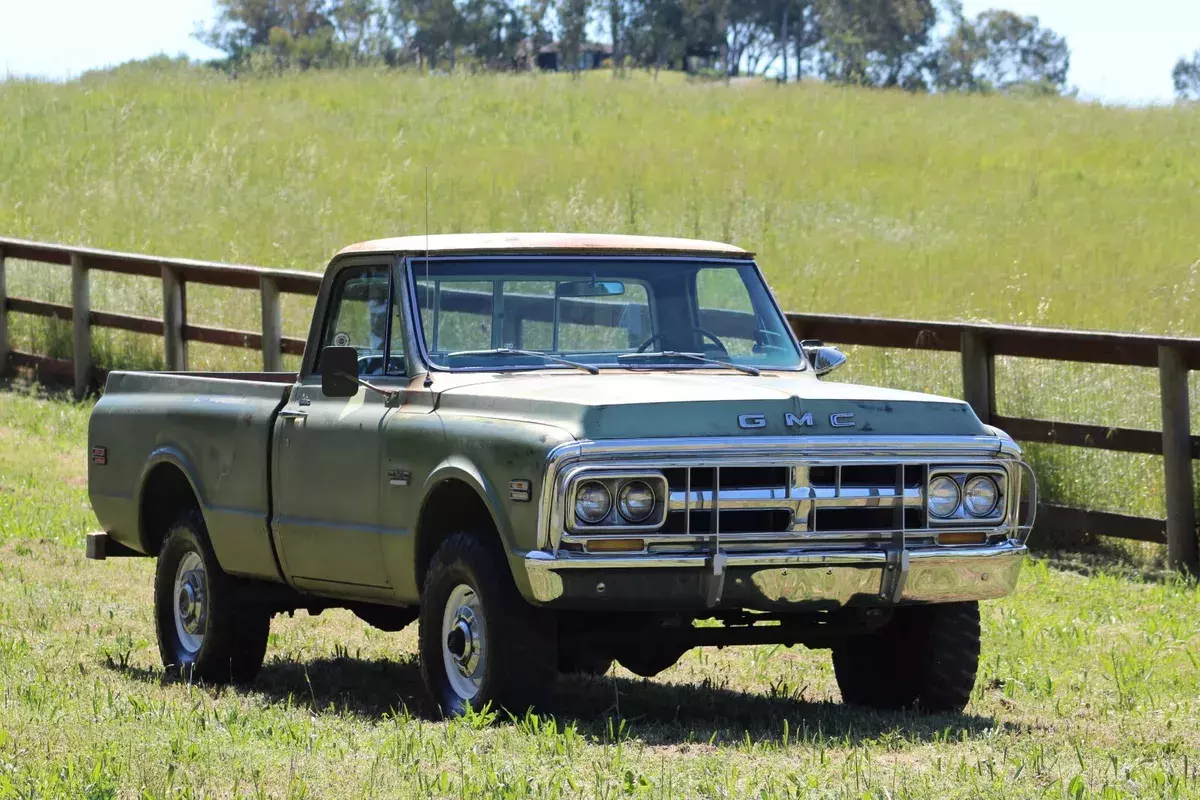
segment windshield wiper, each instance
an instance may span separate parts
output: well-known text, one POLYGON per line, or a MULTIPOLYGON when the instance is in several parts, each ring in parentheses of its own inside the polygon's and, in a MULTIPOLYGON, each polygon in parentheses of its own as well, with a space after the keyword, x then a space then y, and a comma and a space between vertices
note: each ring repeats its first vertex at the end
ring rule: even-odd
POLYGON ((760 370, 750 366, 737 364, 732 362, 709 358, 699 353, 666 350, 640 353, 629 353, 617 355, 618 362, 643 359, 687 358, 702 362, 721 366, 755 376, 761 375, 760 370))
POLYGON ((596 366, 567 359, 544 352, 502 347, 484 350, 478 350, 458 351, 449 353, 446 357, 469 356, 499 356, 516 355, 541 358, 550 362, 562 364, 586 371, 591 374, 599 374, 600 370, 596 366))

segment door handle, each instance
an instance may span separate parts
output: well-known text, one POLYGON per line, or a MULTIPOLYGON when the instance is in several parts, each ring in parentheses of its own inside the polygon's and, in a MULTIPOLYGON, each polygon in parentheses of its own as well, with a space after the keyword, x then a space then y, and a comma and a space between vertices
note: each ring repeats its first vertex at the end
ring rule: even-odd
POLYGON ((279 412, 278 416, 283 419, 304 419, 308 417, 308 412, 303 410, 284 409, 279 412))

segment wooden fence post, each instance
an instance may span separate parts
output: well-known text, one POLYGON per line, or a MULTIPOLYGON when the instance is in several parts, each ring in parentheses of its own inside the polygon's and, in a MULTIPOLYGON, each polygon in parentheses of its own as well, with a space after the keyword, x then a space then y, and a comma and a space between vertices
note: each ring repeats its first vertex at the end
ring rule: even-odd
POLYGON ((8 334, 5 259, 4 251, 0 248, 0 376, 4 375, 7 367, 8 355, 10 350, 8 334))
POLYGON ((183 328, 186 318, 185 285, 173 268, 164 264, 161 270, 163 294, 164 352, 166 369, 170 371, 182 371, 187 369, 187 355, 186 342, 183 335, 183 328))
POLYGON ((277 281, 269 275, 263 275, 260 279, 261 301, 261 318, 263 371, 268 372, 282 372, 282 341, 280 295, 277 281))
POLYGON ((1158 349, 1162 414, 1163 459, 1166 495, 1168 562, 1172 568, 1200 574, 1200 551, 1197 540, 1197 523, 1192 471, 1190 439, 1190 418, 1187 368, 1183 355, 1177 348, 1161 345, 1158 349))
POLYGON ((963 331, 961 342, 963 397, 984 424, 990 424, 995 405, 994 392, 994 359, 987 341, 976 331, 963 331))
POLYGON ((81 255, 71 254, 71 279, 73 343, 74 398, 81 399, 85 396, 89 388, 92 370, 90 315, 90 289, 88 269, 81 255))

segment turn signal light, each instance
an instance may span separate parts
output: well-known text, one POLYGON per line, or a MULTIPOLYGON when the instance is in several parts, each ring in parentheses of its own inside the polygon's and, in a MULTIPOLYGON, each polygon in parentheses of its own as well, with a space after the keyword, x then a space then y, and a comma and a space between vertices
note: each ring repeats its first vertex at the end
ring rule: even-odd
POLYGON ((944 531, 946 532, 939 533, 937 539, 939 544, 944 545, 981 544, 986 542, 987 537, 986 533, 978 532, 944 531))
POLYGON ((590 553, 604 552, 608 553, 623 552, 641 552, 645 547, 644 539, 593 539, 586 542, 586 551, 590 553))

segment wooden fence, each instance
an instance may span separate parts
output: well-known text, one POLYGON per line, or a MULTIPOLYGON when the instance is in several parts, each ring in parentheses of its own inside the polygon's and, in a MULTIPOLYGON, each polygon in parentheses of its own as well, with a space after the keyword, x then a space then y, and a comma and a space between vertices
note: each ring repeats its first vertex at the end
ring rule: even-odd
MULTIPOLYGON (((1200 339, 1008 326, 789 313, 789 322, 801 337, 845 344, 961 353, 964 397, 983 421, 1006 430, 1017 440, 1162 456, 1166 494, 1166 520, 1048 504, 1040 505, 1038 529, 1109 536, 1167 544, 1169 563, 1178 568, 1200 570, 1197 537, 1197 508, 1191 461, 1200 458, 1200 436, 1190 432, 1188 373, 1200 369, 1200 339), (996 355, 1069 362, 1158 368, 1163 429, 1156 431, 1003 416, 996 411, 994 365, 996 355)), ((315 273, 146 256, 0 238, 0 373, 26 367, 45 375, 72 379, 76 396, 81 397, 105 377, 91 361, 91 328, 104 327, 162 336, 167 370, 187 369, 187 343, 194 341, 261 350, 264 372, 280 371, 283 354, 302 354, 306 341, 281 335, 280 294, 287 293, 315 296, 322 278, 315 273), (187 323, 186 287, 190 283, 256 290, 261 298, 261 331, 244 331, 187 323), (89 273, 94 270, 161 278, 164 311, 161 319, 91 310, 89 298, 89 273), (6 295, 5 258, 64 265, 71 268, 71 306, 6 295), (6 322, 10 313, 30 314, 72 322, 74 359, 68 361, 10 349, 6 322)))

